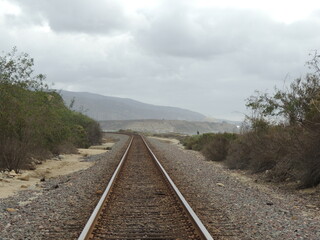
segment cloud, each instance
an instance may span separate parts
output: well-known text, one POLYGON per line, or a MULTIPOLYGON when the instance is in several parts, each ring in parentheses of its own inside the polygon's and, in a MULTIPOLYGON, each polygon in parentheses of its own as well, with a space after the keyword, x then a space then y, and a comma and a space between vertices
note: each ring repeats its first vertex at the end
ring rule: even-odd
POLYGON ((166 54, 179 57, 202 58, 209 58, 217 55, 235 52, 247 47, 257 36, 264 37, 273 26, 271 19, 251 10, 221 9, 195 9, 181 3, 177 4, 163 5, 151 12, 144 13, 149 21, 149 25, 144 28, 138 29, 135 33, 135 37, 140 45, 152 52, 156 54, 166 54))
POLYGON ((198 7, 190 1, 163 1, 154 7, 129 10, 122 1, 103 1, 71 0, 67 2, 60 0, 51 1, 45 0, 13 0, 21 9, 21 14, 8 14, 0 16, 4 21, 0 21, 0 50, 9 51, 12 46, 17 46, 19 51, 28 52, 35 60, 37 71, 47 74, 49 81, 55 82, 55 87, 76 91, 86 91, 115 96, 128 97, 154 104, 177 106, 201 112, 215 117, 235 119, 239 119, 241 115, 233 113, 237 111, 245 113, 244 100, 257 89, 263 90, 267 89, 272 90, 275 85, 282 86, 284 79, 289 80, 304 74, 306 70, 304 65, 310 51, 319 48, 320 34, 317 30, 320 26, 319 9, 308 18, 287 24, 275 20, 263 12, 250 9, 207 7, 198 7))
POLYGON ((56 0, 52 1, 36 0, 25 1, 21 0, 14 0, 14 2, 20 6, 23 13, 22 17, 11 17, 11 21, 15 21, 16 24, 20 20, 21 25, 27 21, 27 22, 40 25, 44 22, 47 22, 52 30, 58 32, 70 32, 93 33, 108 33, 116 31, 122 31, 127 28, 130 23, 121 6, 118 1, 110 0, 97 0, 93 2, 88 0, 68 0, 70 1, 56 0))

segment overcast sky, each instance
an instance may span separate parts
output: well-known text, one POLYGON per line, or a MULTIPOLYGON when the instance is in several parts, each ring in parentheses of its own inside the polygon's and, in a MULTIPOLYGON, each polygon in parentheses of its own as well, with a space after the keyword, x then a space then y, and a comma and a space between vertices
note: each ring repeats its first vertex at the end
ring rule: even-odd
POLYGON ((55 82, 54 88, 75 91, 84 91, 111 96, 125 97, 152 104, 181 107, 199 112, 211 117, 235 120, 241 120, 245 111, 245 101, 256 89, 272 91, 275 85, 282 87, 283 83, 304 75, 308 70, 305 65, 312 50, 320 49, 320 0, 288 1, 259 1, 249 0, 245 1, 227 0, 222 1, 188 0, 97 0, 93 1, 85 0, 0 0, 0 51, 8 52, 14 45, 20 51, 29 53, 35 60, 37 72, 47 74, 47 82, 55 82))

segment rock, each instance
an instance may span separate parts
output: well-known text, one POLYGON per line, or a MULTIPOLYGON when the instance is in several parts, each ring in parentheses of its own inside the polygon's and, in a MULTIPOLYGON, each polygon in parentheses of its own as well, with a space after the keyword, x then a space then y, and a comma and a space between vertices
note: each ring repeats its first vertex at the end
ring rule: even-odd
POLYGON ((6 212, 16 212, 17 210, 18 209, 10 208, 5 209, 8 211, 6 212))
POLYGON ((59 227, 54 226, 53 229, 53 230, 57 232, 61 231, 63 230, 59 227))
POLYGON ((33 162, 38 165, 42 164, 42 161, 36 160, 33 162))
POLYGON ((103 192, 102 190, 97 190, 96 193, 97 195, 101 195, 103 192))
POLYGON ((28 165, 28 170, 36 170, 36 166, 34 165, 30 165, 29 167, 28 165))
POLYGON ((21 176, 17 178, 20 180, 25 181, 29 181, 30 177, 29 175, 21 175, 21 176))
POLYGON ((53 157, 52 160, 58 160, 58 161, 62 160, 61 155, 57 155, 53 157))
POLYGON ((14 177, 18 175, 14 170, 13 170, 9 172, 8 175, 8 176, 13 177, 14 177))
POLYGON ((221 183, 217 183, 218 186, 222 187, 226 186, 225 185, 221 183))
POLYGON ((10 227, 11 225, 9 222, 5 227, 4 229, 6 229, 10 227))
POLYGON ((307 204, 306 207, 310 209, 317 209, 317 206, 311 204, 307 204))
POLYGON ((28 170, 35 170, 36 168, 36 163, 35 162, 31 162, 28 166, 28 170))
POLYGON ((266 205, 270 205, 268 206, 274 205, 273 202, 268 201, 267 203, 266 201, 266 205))
POLYGON ((11 181, 1 178, 0 177, 0 182, 5 182, 9 183, 11 181))
POLYGON ((45 182, 46 181, 44 175, 40 180, 40 182, 45 182))
POLYGON ((33 201, 22 201, 24 202, 20 202, 18 203, 20 207, 23 207, 31 203, 33 201))
POLYGON ((285 214, 290 214, 290 211, 283 209, 279 209, 279 212, 281 212, 285 214))

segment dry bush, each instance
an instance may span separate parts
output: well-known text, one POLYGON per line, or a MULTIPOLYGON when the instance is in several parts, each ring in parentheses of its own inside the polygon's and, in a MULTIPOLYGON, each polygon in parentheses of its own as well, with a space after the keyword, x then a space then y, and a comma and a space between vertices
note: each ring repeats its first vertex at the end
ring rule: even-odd
POLYGON ((74 146, 75 145, 69 142, 64 142, 66 143, 62 143, 55 147, 55 150, 52 152, 55 152, 57 154, 76 154, 78 153, 78 149, 74 146))
MULTIPOLYGON (((237 134, 233 133, 203 133, 205 134, 198 135, 188 136, 183 139, 182 144, 188 149, 190 149, 198 151, 204 151, 204 154, 207 154, 207 158, 210 160, 214 160, 210 156, 210 154, 216 152, 217 155, 220 155, 228 146, 229 142, 237 138, 237 134)), ((222 160, 218 160, 216 161, 220 161, 222 160)))
POLYGON ((228 139, 222 136, 218 136, 203 146, 202 152, 206 159, 214 161, 221 161, 225 160, 228 151, 229 143, 228 139))
POLYGON ((31 159, 29 158, 27 153, 29 153, 29 146, 28 142, 17 140, 19 139, 12 138, 8 138, 4 141, 1 141, 0 148, 1 155, 0 156, 0 169, 5 169, 10 171, 13 170, 17 172, 21 169, 21 166, 24 166, 29 164, 31 159))
POLYGON ((228 151, 228 154, 225 161, 226 165, 231 169, 247 169, 248 166, 251 160, 250 157, 251 147, 246 143, 248 142, 244 141, 242 135, 240 138, 230 144, 228 151))
POLYGON ((277 142, 281 148, 282 154, 280 154, 273 169, 267 174, 274 180, 280 181, 291 180, 300 182, 300 187, 310 187, 318 185, 320 181, 320 132, 312 130, 312 131, 301 126, 289 126, 276 134, 283 140, 277 142))
POLYGON ((300 157, 300 163, 298 167, 300 167, 298 173, 298 177, 301 182, 301 187, 310 187, 318 185, 320 182, 320 128, 318 131, 312 132, 308 132, 303 135, 303 149, 300 150, 299 159, 300 157))
POLYGON ((237 141, 233 142, 229 149, 226 162, 229 167, 246 169, 256 172, 263 172, 268 170, 268 177, 277 181, 292 180, 299 181, 302 187, 317 186, 320 182, 320 65, 320 56, 316 50, 311 60, 306 64, 315 72, 307 74, 304 78, 298 78, 288 85, 283 89, 279 89, 275 86, 275 92, 272 94, 257 91, 255 95, 248 97, 246 105, 252 112, 252 116, 248 118, 247 131, 243 133, 237 141))
POLYGON ((291 181, 299 181, 301 187, 309 187, 318 185, 320 182, 320 131, 308 130, 301 126, 274 126, 263 132, 248 132, 241 135, 236 141, 232 142, 229 148, 225 163, 230 169, 245 169, 255 173, 264 172, 268 169, 266 176, 268 179, 277 182, 290 180, 291 181))
POLYGON ((282 159, 288 152, 287 148, 291 138, 291 136, 286 134, 286 132, 284 128, 278 126, 276 127, 270 127, 266 132, 262 133, 252 133, 251 136, 252 146, 251 157, 252 161, 250 162, 249 169, 254 172, 261 172, 272 169, 276 166, 280 159, 282 159))
POLYGON ((257 173, 273 169, 281 159, 288 154, 287 146, 289 143, 291 136, 285 132, 283 127, 269 127, 268 129, 264 129, 264 131, 253 131, 242 134, 237 141, 233 142, 230 147, 228 153, 226 160, 226 164, 231 168, 237 168, 250 170, 252 172, 257 173))

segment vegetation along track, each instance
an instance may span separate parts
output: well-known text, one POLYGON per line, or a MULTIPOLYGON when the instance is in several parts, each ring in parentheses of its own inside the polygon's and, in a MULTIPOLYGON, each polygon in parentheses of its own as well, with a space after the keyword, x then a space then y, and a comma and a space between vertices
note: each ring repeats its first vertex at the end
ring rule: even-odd
POLYGON ((171 180, 158 161, 150 149, 145 141, 141 136, 135 135, 132 138, 127 150, 109 183, 101 199, 80 236, 78 240, 87 239, 165 239, 169 240, 203 239, 212 239, 212 238, 171 180))

